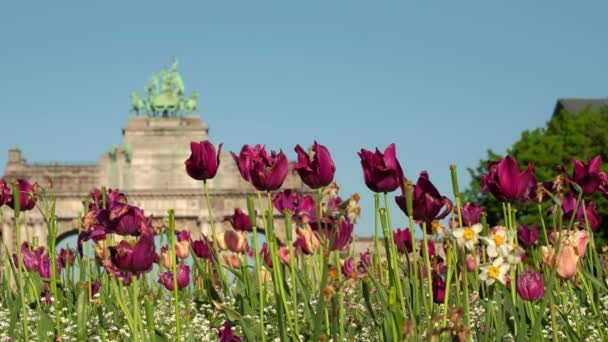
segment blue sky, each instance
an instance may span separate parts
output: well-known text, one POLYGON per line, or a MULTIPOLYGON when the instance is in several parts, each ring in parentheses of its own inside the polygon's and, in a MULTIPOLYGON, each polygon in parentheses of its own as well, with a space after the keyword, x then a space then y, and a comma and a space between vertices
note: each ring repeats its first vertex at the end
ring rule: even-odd
MULTIPOLYGON (((363 219, 356 230, 360 234, 371 233, 372 195, 363 185, 357 150, 396 143, 398 155, 408 177, 415 179, 424 168, 443 193, 452 194, 448 165, 458 163, 463 185, 469 182, 464 168, 476 165, 489 147, 501 153, 518 138, 522 130, 545 125, 558 97, 608 97, 607 2, 530 1, 349 1, 230 1, 156 2, 93 2, 72 1, 31 3, 15 2, 0 4, 0 113, 2 132, 0 136, 0 172, 5 166, 8 147, 19 146, 29 162, 97 162, 113 143, 121 143, 121 128, 128 119, 129 93, 142 90, 151 73, 170 63, 171 56, 178 55, 187 90, 199 90, 202 118, 209 124, 211 141, 224 143, 228 150, 239 150, 242 144, 263 143, 274 148, 282 148, 294 159, 294 144, 310 145, 315 138, 330 148, 337 166, 337 178, 346 196, 355 191, 362 194, 363 219)), ((398 227, 406 221, 394 210, 398 227)))

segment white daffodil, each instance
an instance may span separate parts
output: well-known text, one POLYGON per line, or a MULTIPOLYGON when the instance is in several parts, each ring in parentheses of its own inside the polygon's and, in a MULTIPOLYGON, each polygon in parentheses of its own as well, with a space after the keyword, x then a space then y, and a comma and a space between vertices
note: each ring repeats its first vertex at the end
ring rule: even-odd
POLYGON ((525 250, 521 247, 513 243, 512 246, 511 250, 507 256, 506 255, 506 259, 508 263, 513 265, 522 262, 522 254, 523 256, 525 254, 525 250))
POLYGON ((507 257, 510 253, 513 246, 513 234, 509 234, 504 228, 500 227, 499 229, 494 229, 492 233, 488 237, 484 237, 480 238, 486 242, 487 246, 486 250, 488 257, 492 258, 501 257, 507 257))
POLYGON ((510 268, 509 264, 505 262, 504 258, 500 257, 494 259, 492 263, 480 266, 481 274, 480 272, 479 279, 485 281, 488 285, 492 285, 496 280, 504 284, 506 283, 506 277, 508 272, 510 268))
POLYGON ((476 224, 470 227, 457 228, 452 231, 452 234, 455 239, 459 247, 465 246, 468 250, 474 250, 476 245, 478 244, 479 238, 479 234, 482 230, 482 224, 476 224))

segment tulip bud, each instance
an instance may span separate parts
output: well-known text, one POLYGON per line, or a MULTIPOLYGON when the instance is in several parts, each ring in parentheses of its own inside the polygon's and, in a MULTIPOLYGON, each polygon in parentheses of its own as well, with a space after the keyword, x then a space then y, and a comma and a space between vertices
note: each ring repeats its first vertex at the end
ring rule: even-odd
POLYGON ((478 264, 478 260, 472 255, 471 254, 467 254, 466 257, 466 261, 467 269, 469 272, 473 272, 478 264))
POLYGON ((181 259, 187 259, 190 254, 190 241, 188 240, 185 240, 181 241, 177 241, 175 242, 175 246, 176 256, 181 259))
POLYGON ((432 278, 432 284, 433 300, 435 303, 442 304, 445 302, 446 283, 445 282, 441 277, 441 276, 435 273, 433 273, 432 278))
POLYGON ((228 249, 225 239, 225 234, 223 233, 219 233, 219 232, 215 234, 215 243, 217 244, 218 248, 220 251, 224 251, 228 249))
POLYGON ((233 230, 228 230, 223 233, 225 243, 228 250, 236 253, 240 253, 245 251, 247 243, 245 236, 241 233, 233 230))
POLYGON ((161 247, 161 251, 160 260, 161 264, 167 269, 171 269, 172 268, 172 264, 174 259, 172 251, 165 245, 166 246, 161 247))
MULTIPOLYGON (((17 179, 16 186, 19 191, 19 207, 21 211, 27 211, 32 209, 35 207, 37 199, 36 185, 33 185, 24 179, 17 179)), ((14 209, 14 195, 11 190, 11 192, 6 201, 6 203, 10 208, 14 209)))
POLYGON ((245 214, 240 208, 235 208, 234 215, 230 218, 230 222, 233 228, 238 231, 252 231, 252 226, 251 221, 249 215, 245 214))
MULTIPOLYGON (((190 278, 190 270, 188 266, 180 263, 176 265, 177 283, 178 289, 183 289, 188 285, 190 278)), ((163 285, 167 290, 172 291, 174 290, 173 273, 171 272, 163 272, 159 274, 159 283, 163 285)))
POLYGON ((297 228, 296 233, 300 242, 300 246, 303 252, 307 254, 311 254, 320 248, 320 241, 317 234, 313 230, 308 226, 304 228, 297 228))
POLYGON ((517 290, 521 298, 527 301, 532 301, 540 299, 544 296, 544 285, 543 278, 541 274, 528 269, 521 273, 517 279, 517 290))
POLYGON ((192 141, 190 146, 191 150, 191 155, 185 162, 187 174, 193 179, 206 181, 206 180, 214 178, 220 165, 220 159, 221 149, 223 144, 219 144, 217 154, 214 146, 208 141, 202 141, 198 143, 192 141))
POLYGON ((537 226, 530 227, 523 225, 517 229, 517 234, 518 242, 525 247, 528 248, 535 244, 538 239, 539 230, 537 226))
POLYGON ((356 272, 354 259, 351 257, 343 261, 341 269, 343 276, 348 277, 352 277, 356 276, 356 272))
POLYGON ((318 144, 315 140, 312 150, 313 154, 312 159, 308 154, 300 145, 295 146, 295 150, 298 156, 298 160, 294 166, 294 171, 298 172, 303 182, 311 188, 316 189, 327 186, 332 182, 336 168, 328 150, 325 146, 318 144))
POLYGON ((290 263, 290 257, 289 250, 287 246, 280 246, 278 251, 278 255, 281 262, 287 265, 291 264, 290 263))
POLYGON ((248 145, 244 145, 238 157, 233 151, 231 153, 236 163, 243 178, 254 186, 258 191, 275 191, 281 187, 287 175, 289 167, 286 155, 281 151, 277 152, 271 151, 270 155, 267 153, 264 146, 258 145, 251 147, 248 145))
POLYGON ((395 144, 390 144, 382 154, 376 147, 375 154, 368 150, 362 149, 358 154, 360 158, 364 176, 364 180, 369 189, 375 192, 392 192, 402 185, 404 178, 400 164, 396 157, 395 144))

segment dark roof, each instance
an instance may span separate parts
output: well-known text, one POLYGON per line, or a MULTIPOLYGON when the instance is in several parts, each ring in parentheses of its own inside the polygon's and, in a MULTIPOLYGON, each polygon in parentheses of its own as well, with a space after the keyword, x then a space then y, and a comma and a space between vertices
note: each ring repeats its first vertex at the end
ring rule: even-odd
POLYGON ((588 107, 594 110, 599 109, 603 107, 608 107, 608 97, 604 98, 561 98, 557 100, 553 113, 554 116, 563 109, 571 113, 577 113, 587 108, 588 107))

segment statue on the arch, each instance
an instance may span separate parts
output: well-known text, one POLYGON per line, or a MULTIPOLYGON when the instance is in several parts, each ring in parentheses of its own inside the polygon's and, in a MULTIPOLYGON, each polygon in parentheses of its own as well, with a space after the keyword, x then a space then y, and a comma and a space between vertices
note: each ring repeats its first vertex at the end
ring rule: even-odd
POLYGON ((142 98, 139 94, 135 92, 131 93, 131 110, 138 115, 143 115, 153 117, 175 117, 185 115, 195 114, 198 109, 198 93, 195 91, 191 92, 189 97, 185 97, 186 94, 184 82, 178 70, 178 60, 174 56, 170 70, 165 67, 157 74, 153 74, 144 89, 146 98, 142 98))

